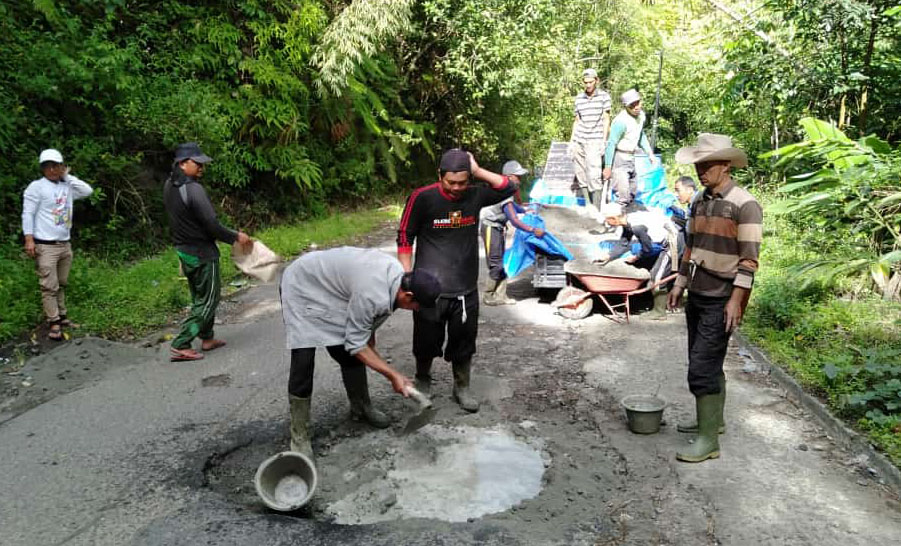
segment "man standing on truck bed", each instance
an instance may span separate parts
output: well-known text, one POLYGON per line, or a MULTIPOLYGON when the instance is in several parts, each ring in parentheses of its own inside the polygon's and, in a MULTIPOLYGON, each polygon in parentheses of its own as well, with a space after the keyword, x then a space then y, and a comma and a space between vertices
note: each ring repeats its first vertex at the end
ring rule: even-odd
POLYGON ((574 108, 575 115, 570 142, 570 153, 573 160, 578 184, 587 204, 590 202, 600 209, 602 199, 603 186, 602 175, 604 150, 611 123, 610 113, 612 102, 608 92, 597 88, 599 80, 597 72, 590 68, 583 71, 582 80, 585 90, 576 97, 574 108))
POLYGON ((422 269, 434 274, 443 290, 435 307, 414 312, 414 329, 413 350, 416 361, 417 388, 427 395, 430 391, 432 359, 442 356, 452 363, 454 379, 454 398, 465 411, 478 412, 479 403, 469 390, 472 357, 475 353, 478 328, 479 210, 514 195, 516 188, 509 178, 481 168, 470 154, 460 149, 451 149, 444 153, 440 161, 438 182, 415 190, 408 198, 399 227, 397 240, 398 258, 407 272, 422 269), (491 187, 470 186, 470 176, 486 181, 491 187), (412 258, 415 242, 415 264, 412 258))

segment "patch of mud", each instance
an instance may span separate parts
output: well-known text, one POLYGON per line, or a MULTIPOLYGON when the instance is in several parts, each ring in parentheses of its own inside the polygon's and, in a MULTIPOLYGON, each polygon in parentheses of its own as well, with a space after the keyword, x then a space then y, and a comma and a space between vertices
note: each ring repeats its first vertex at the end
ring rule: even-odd
MULTIPOLYGON (((328 506, 327 511, 339 524, 365 524, 398 519, 427 518, 456 522, 504 511, 539 494, 546 463, 538 450, 525 439, 519 439, 502 427, 483 429, 468 427, 447 428, 431 425, 400 442, 394 442, 383 456, 374 457, 353 470, 328 464, 340 457, 329 457, 320 468, 323 480, 342 483, 350 492, 328 506)), ((332 451, 332 455, 373 451, 374 445, 364 440, 342 444, 332 451)))
POLYGON ((60 395, 68 393, 99 380, 107 371, 145 359, 155 353, 151 350, 95 338, 79 338, 74 341, 66 343, 47 353, 30 359, 20 366, 4 368, 0 378, 0 424, 60 395))

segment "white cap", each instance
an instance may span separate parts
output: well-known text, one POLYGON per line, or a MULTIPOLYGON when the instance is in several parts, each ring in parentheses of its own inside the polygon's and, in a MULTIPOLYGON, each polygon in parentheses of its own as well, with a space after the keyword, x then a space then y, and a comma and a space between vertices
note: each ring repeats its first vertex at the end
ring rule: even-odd
POLYGON ((623 106, 628 106, 633 103, 637 101, 641 100, 641 96, 637 90, 633 89, 629 89, 624 93, 622 94, 621 98, 623 106))
POLYGON ((54 149, 45 149, 40 153, 39 160, 39 164, 43 164, 45 162, 52 162, 61 164, 65 162, 62 155, 58 150, 54 149))

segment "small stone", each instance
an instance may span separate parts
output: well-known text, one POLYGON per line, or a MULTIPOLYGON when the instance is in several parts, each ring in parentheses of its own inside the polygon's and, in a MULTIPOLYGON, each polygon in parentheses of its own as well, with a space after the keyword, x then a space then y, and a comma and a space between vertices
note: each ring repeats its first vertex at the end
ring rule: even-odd
POLYGON ((24 387, 29 387, 33 386, 33 383, 29 381, 25 380, 27 381, 24 381, 20 384, 24 387))
POLYGON ((867 471, 871 476, 876 477, 878 476, 878 471, 875 469, 871 467, 869 467, 868 466, 867 471))
POLYGON ((857 480, 857 484, 860 486, 865 487, 869 485, 869 483, 866 479, 862 478, 861 478, 857 480))
POLYGON ((797 446, 797 449, 801 451, 808 451, 808 446, 805 444, 801 444, 797 446))
POLYGON ((79 338, 73 341, 76 346, 80 346, 83 342, 84 341, 80 338, 79 338))

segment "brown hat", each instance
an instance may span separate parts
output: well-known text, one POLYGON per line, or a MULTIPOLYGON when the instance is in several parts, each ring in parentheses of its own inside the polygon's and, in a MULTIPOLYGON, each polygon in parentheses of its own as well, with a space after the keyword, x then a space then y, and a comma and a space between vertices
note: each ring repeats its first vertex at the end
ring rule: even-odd
POLYGON ((743 150, 733 147, 731 138, 726 135, 707 133, 699 133, 697 146, 691 146, 680 148, 675 155, 676 161, 683 164, 693 164, 712 161, 730 161, 731 166, 739 168, 748 166, 747 155, 743 150))

